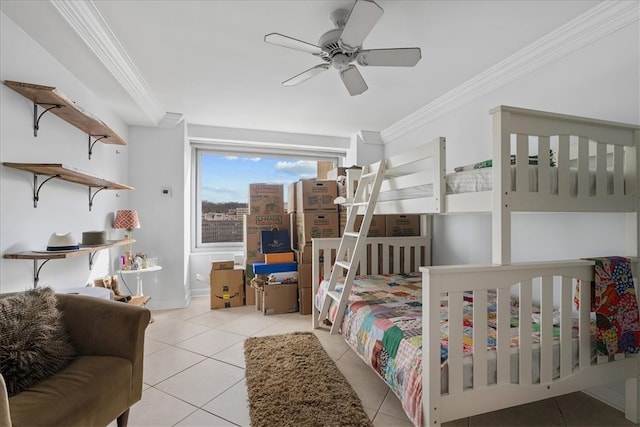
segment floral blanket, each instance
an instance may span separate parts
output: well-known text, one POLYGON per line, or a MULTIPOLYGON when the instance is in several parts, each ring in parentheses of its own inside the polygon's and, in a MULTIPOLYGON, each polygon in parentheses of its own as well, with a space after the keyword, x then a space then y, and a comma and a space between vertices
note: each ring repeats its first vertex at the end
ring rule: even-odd
MULTIPOLYGON (((604 356, 614 355, 620 353, 631 354, 640 352, 640 320, 637 299, 631 270, 631 266, 628 258, 613 256, 614 257, 589 258, 594 261, 594 280, 591 287, 591 312, 596 313, 596 326, 595 330, 598 356, 604 356)), ((576 297, 576 306, 578 306, 578 298, 576 297)))

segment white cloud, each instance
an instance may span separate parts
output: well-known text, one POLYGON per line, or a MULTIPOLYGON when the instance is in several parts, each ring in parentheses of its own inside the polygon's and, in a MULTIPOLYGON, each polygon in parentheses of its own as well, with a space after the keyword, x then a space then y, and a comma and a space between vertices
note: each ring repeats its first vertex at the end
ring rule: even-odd
POLYGON ((308 160, 299 160, 297 161, 279 161, 275 166, 276 171, 284 173, 295 176, 299 178, 311 178, 317 176, 317 162, 308 160))

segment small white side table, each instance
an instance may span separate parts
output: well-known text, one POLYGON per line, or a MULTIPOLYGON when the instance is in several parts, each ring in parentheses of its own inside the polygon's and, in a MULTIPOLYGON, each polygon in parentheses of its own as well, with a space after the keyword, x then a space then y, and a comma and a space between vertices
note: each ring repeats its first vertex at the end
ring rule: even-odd
POLYGON ((136 275, 137 284, 136 295, 141 296, 143 295, 142 278, 142 273, 154 272, 162 269, 162 266, 155 266, 141 269, 131 270, 120 270, 119 274, 131 274, 135 273, 136 275))

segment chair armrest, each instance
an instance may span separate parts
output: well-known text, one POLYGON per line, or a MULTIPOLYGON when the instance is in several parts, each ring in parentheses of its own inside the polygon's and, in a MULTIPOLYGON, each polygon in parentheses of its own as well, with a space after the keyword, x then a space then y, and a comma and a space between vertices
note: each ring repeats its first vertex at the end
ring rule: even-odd
POLYGON ((0 373, 0 426, 4 426, 11 427, 11 422, 9 409, 8 394, 5 382, 2 375, 0 373))
POLYGON ((94 355, 124 357, 130 360, 133 367, 132 396, 141 396, 144 349, 144 334, 150 320, 150 311, 144 307, 134 306, 121 302, 111 301, 93 297, 69 294, 57 294, 58 306, 62 313, 63 320, 70 333, 72 341, 81 355, 94 355))

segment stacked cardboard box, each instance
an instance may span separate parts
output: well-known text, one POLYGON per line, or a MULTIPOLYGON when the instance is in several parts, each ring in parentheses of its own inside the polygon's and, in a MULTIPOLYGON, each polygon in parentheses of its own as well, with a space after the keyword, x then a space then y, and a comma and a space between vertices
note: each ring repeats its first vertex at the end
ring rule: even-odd
POLYGON ((264 314, 271 314, 286 313, 298 311, 298 295, 297 291, 298 281, 298 271, 297 264, 293 260, 293 253, 290 245, 291 241, 288 230, 261 230, 260 250, 264 254, 265 262, 253 262, 253 273, 262 279, 256 289, 256 300, 260 302, 257 308, 264 314))
POLYGON ((251 183, 249 186, 249 214, 255 214, 265 215, 268 214, 284 214, 283 184, 255 183, 251 183))
POLYGON ((233 261, 221 261, 219 262, 212 262, 212 266, 210 276, 210 308, 215 309, 235 307, 244 305, 245 269, 235 269, 233 261))
POLYGON ((420 236, 420 215, 386 215, 386 237, 407 236, 420 236))

